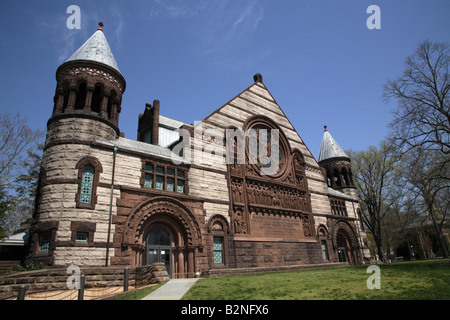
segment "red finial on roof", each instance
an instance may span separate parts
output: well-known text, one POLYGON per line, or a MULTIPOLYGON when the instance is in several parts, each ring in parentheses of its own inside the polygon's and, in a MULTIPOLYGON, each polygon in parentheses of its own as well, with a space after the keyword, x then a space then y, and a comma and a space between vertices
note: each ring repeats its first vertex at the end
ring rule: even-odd
POLYGON ((103 25, 104 26, 103 22, 100 21, 98 24, 99 26, 98 30, 104 31, 102 29, 103 25))
POLYGON ((328 132, 326 124, 324 127, 326 133, 327 130, 328 132))

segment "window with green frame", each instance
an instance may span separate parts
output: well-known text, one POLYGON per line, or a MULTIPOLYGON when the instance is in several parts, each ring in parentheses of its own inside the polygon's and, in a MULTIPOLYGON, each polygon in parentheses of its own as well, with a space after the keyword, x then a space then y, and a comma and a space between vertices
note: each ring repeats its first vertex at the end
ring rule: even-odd
POLYGON ((39 251, 48 251, 50 247, 51 235, 49 232, 44 233, 40 234, 39 239, 39 251))
POLYGON ((92 189, 94 173, 94 169, 92 166, 88 165, 83 168, 82 180, 81 183, 81 187, 80 202, 83 203, 90 203, 91 201, 92 189))
POLYGON ((87 232, 76 232, 76 241, 79 242, 87 242, 89 233, 87 232))
POLYGON ((143 187, 150 188, 172 192, 183 193, 185 192, 185 171, 179 168, 173 167, 148 162, 144 164, 144 180, 143 187))
POLYGON ((214 259, 214 263, 217 263, 222 264, 223 262, 223 238, 221 237, 213 237, 213 241, 214 259))

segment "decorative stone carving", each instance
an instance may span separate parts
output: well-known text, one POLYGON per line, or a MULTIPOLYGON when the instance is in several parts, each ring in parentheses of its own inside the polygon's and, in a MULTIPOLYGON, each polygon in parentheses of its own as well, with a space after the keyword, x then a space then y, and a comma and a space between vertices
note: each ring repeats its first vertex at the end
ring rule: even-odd
POLYGON ((234 232, 237 234, 246 234, 247 232, 247 225, 246 220, 244 216, 244 212, 243 208, 237 207, 234 209, 233 220, 234 232))

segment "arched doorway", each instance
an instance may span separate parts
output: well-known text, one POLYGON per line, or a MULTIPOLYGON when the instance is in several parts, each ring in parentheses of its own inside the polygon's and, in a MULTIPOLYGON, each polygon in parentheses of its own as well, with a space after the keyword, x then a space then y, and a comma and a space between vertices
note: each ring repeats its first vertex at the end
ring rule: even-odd
POLYGON ((142 265, 148 265, 152 264, 156 262, 163 262, 170 278, 172 274, 172 237, 167 229, 161 226, 155 226, 150 229, 146 238, 146 246, 145 251, 143 255, 142 265))
POLYGON ((341 232, 337 237, 337 246, 336 250, 337 250, 338 261, 341 262, 350 262, 347 256, 349 252, 350 248, 349 248, 347 239, 346 238, 341 232))
POLYGON ((130 257, 130 266, 146 265, 151 261, 158 261, 166 263, 166 267, 170 276, 174 278, 179 278, 194 277, 196 269, 196 258, 198 251, 202 244, 200 228, 197 221, 188 208, 176 199, 165 197, 157 197, 159 198, 147 199, 134 207, 125 222, 125 226, 122 237, 122 246, 121 255, 130 257))
POLYGON ((360 260, 358 254, 359 247, 356 235, 352 227, 345 221, 340 220, 335 223, 333 231, 333 245, 335 252, 335 261, 342 262, 346 262, 352 265, 357 264, 360 260))

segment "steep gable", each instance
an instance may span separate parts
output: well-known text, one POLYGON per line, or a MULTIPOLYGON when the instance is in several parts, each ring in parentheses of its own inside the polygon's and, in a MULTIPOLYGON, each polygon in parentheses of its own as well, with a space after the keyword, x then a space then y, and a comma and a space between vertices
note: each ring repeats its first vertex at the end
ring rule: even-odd
POLYGON ((262 81, 255 81, 254 83, 233 98, 208 116, 203 121, 204 128, 213 127, 226 129, 230 126, 234 126, 241 129, 246 120, 250 117, 257 115, 267 116, 278 124, 280 128, 288 139, 292 149, 297 149, 304 155, 306 164, 310 166, 318 169, 319 166, 312 154, 304 142, 272 95, 262 81))

